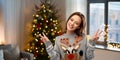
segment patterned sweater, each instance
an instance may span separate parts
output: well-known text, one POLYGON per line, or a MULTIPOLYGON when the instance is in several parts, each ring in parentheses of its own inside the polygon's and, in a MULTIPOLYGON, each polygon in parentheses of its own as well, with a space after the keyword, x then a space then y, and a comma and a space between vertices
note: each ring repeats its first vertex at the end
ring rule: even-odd
POLYGON ((56 37, 55 43, 54 47, 50 41, 49 41, 45 43, 46 49, 48 53, 51 58, 51 60, 92 60, 92 59, 94 56, 94 51, 95 47, 94 46, 95 44, 93 40, 89 40, 89 43, 87 40, 84 34, 84 38, 80 38, 82 37, 75 35, 77 34, 68 34, 70 35, 66 34, 63 34, 63 35, 56 37))

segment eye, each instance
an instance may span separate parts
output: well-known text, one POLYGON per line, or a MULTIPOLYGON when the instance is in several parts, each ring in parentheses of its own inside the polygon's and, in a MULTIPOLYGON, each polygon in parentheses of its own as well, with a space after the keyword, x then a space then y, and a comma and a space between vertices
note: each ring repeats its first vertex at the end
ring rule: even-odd
POLYGON ((72 17, 70 20, 71 21, 73 21, 72 17))
POLYGON ((77 23, 76 21, 76 25, 79 25, 78 21, 77 23))

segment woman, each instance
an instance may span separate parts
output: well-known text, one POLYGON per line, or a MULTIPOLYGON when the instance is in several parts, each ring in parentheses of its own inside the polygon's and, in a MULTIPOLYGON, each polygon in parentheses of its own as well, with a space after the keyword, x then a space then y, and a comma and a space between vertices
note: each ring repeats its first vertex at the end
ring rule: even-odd
POLYGON ((46 49, 48 53, 51 58, 51 60, 91 60, 94 56, 94 49, 95 41, 98 40, 99 37, 101 33, 101 31, 97 31, 97 32, 93 37, 93 38, 88 41, 90 42, 87 42, 86 36, 84 32, 85 32, 85 24, 86 24, 84 15, 79 12, 73 12, 75 13, 71 14, 67 21, 66 26, 66 32, 60 36, 57 36, 55 41, 55 45, 53 46, 49 39, 48 39, 44 33, 43 34, 42 36, 40 33, 41 40, 45 43, 46 49))

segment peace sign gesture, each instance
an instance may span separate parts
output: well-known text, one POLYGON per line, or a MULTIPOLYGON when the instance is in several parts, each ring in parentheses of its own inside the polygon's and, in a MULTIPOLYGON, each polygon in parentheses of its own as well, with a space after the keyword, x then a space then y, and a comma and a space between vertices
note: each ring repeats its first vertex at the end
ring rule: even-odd
POLYGON ((44 43, 50 40, 48 38, 44 33, 41 34, 39 34, 41 38, 40 38, 44 43))
POLYGON ((99 39, 100 35, 103 31, 102 31, 98 29, 94 36, 93 37, 94 42, 95 41, 99 39))

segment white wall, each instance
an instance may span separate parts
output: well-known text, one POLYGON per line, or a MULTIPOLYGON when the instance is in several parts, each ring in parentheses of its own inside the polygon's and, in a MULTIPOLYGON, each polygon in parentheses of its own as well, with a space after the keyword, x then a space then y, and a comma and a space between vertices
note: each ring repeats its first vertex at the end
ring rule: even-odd
POLYGON ((71 14, 74 12, 78 11, 79 12, 80 12, 85 15, 86 18, 87 6, 87 2, 86 1, 88 0, 66 0, 66 17, 68 18, 70 15, 71 14))
POLYGON ((96 49, 95 52, 95 56, 93 60, 120 60, 120 52, 114 51, 105 50, 101 49, 96 49))
POLYGON ((5 31, 4 25, 4 21, 2 11, 2 7, 0 2, 0 44, 3 44, 5 39, 4 36, 5 38, 4 34, 5 35, 4 29, 5 31))
POLYGON ((59 16, 61 21, 62 31, 66 30, 65 29, 65 25, 66 17, 66 5, 65 7, 66 3, 66 0, 51 0, 55 2, 56 6, 56 7, 59 11, 58 12, 60 16, 59 16))

